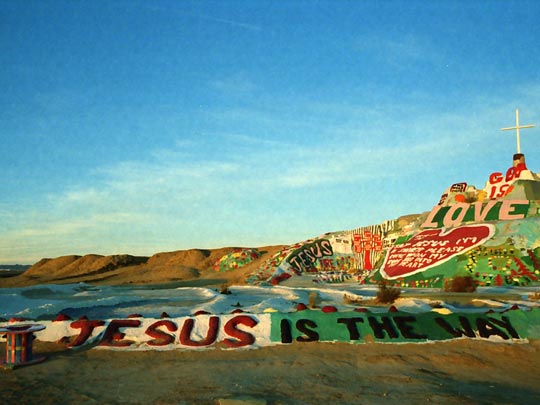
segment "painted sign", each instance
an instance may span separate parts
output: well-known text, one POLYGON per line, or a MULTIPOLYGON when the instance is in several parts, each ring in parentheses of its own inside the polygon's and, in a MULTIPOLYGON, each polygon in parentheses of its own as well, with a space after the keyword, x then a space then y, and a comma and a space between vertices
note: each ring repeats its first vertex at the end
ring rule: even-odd
POLYGON ((515 180, 519 179, 524 171, 528 171, 525 164, 519 164, 515 167, 510 167, 507 171, 505 176, 499 172, 495 172, 490 175, 489 180, 489 185, 486 186, 485 190, 487 194, 489 199, 503 198, 504 197, 512 192, 514 188, 512 184, 515 180))
POLYGON ((458 338, 491 339, 506 341, 540 338, 540 307, 525 311, 517 309, 495 313, 467 313, 443 315, 435 312, 429 312, 416 314, 401 312, 374 313, 350 311, 344 312, 317 310, 307 310, 290 313, 212 315, 208 314, 190 317, 159 319, 140 318, 101 320, 80 319, 75 321, 41 321, 47 329, 36 333, 38 340, 63 342, 68 348, 89 345, 105 349, 142 350, 159 349, 201 349, 214 347, 218 344, 230 349, 253 348, 297 342, 304 343, 317 341, 359 343, 377 341, 390 343, 439 341, 458 338))
POLYGON ((329 240, 325 239, 320 239, 303 245, 287 257, 286 261, 288 262, 295 273, 299 274, 304 271, 308 271, 315 267, 313 266, 317 260, 325 256, 333 256, 333 251, 332 246, 329 240))
POLYGON ((305 311, 289 314, 281 313, 272 315, 271 341, 279 341, 283 343, 325 341, 334 341, 360 343, 368 341, 393 342, 420 342, 446 340, 456 338, 480 338, 487 339, 494 337, 504 340, 523 339, 540 333, 532 324, 540 322, 540 308, 527 312, 517 310, 503 313, 481 314, 455 314, 443 315, 432 312, 419 314, 401 313, 397 312, 384 314, 350 312, 344 313, 335 312, 331 313, 305 311))
POLYGON ((47 328, 49 332, 57 335, 55 340, 63 340, 69 348, 90 344, 105 348, 203 348, 212 346, 217 343, 222 343, 225 347, 238 348, 254 345, 257 336, 258 343, 265 344, 264 336, 269 327, 270 319, 268 314, 241 314, 218 315, 204 314, 190 317, 158 319, 144 318, 114 319, 110 320, 88 319, 84 318, 74 321, 51 322, 47 328))
POLYGON ((359 254, 363 254, 363 270, 372 270, 373 266, 371 260, 371 252, 382 252, 382 241, 380 236, 369 231, 366 231, 361 234, 353 234, 353 240, 354 252, 359 254))
POLYGON ((481 202, 477 202, 472 204, 460 203, 445 207, 438 205, 434 207, 420 228, 439 228, 444 227, 448 228, 458 226, 466 222, 478 222, 499 220, 506 221, 521 219, 526 218, 530 204, 529 200, 506 200, 502 201, 490 200, 485 203, 481 202))
POLYGON ((488 224, 457 227, 448 231, 440 229, 424 230, 403 244, 397 245, 390 249, 380 270, 381 274, 388 279, 394 279, 415 274, 439 265, 483 243, 494 235, 495 226, 488 224))

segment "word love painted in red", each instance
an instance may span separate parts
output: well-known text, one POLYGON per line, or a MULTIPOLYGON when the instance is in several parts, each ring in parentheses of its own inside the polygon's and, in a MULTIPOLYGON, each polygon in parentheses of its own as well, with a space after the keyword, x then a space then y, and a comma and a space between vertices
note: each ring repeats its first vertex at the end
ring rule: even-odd
POLYGON ((449 260, 455 256, 463 253, 481 244, 490 238, 493 234, 495 229, 492 225, 485 224, 481 225, 463 226, 445 232, 440 229, 426 230, 416 235, 407 242, 390 249, 381 270, 384 277, 388 279, 394 279, 415 274, 441 264, 449 260))

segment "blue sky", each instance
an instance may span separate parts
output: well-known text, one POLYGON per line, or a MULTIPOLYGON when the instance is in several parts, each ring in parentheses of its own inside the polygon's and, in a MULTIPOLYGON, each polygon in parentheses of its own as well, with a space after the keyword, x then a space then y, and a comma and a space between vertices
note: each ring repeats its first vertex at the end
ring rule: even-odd
MULTIPOLYGON (((514 125, 515 107, 520 109, 521 124, 540 123, 540 53, 539 2, 535 1, 114 1, 0 1, 0 173, 0 263, 32 263, 43 257, 90 253, 147 255, 170 250, 293 243, 331 231, 350 229, 429 210, 451 183, 464 181, 482 188, 490 173, 508 169, 516 148, 514 135, 499 128, 514 125)), ((530 169, 540 173, 540 131, 539 127, 522 131, 522 147, 530 169)))

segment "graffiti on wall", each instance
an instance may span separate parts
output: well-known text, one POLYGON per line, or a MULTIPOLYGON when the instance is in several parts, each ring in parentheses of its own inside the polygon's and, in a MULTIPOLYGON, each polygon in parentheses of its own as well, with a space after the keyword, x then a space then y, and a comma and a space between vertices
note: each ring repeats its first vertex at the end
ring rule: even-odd
MULTIPOLYGON (((540 260, 540 201, 525 199, 484 199, 473 203, 459 202, 435 206, 429 213, 415 216, 406 216, 399 219, 372 226, 332 233, 284 248, 264 264, 249 278, 249 282, 278 284, 296 275, 309 274, 314 276, 312 281, 336 283, 341 282, 378 283, 382 280, 389 281, 391 286, 412 287, 442 288, 448 280, 457 276, 469 275, 475 279, 480 286, 526 285, 540 283, 540 270, 537 265, 540 260)), ((453 195, 457 193, 486 194, 465 183, 456 183, 446 191, 453 195)), ((510 180, 523 175, 518 172, 509 171, 510 180)), ((499 179, 495 173, 491 181, 499 179)))
POLYGON ((191 318, 151 320, 129 319, 114 319, 109 321, 82 319, 69 323, 71 329, 79 333, 67 339, 69 347, 77 347, 85 344, 94 337, 100 340, 96 344, 101 347, 130 347, 141 343, 141 335, 143 345, 151 347, 161 347, 171 345, 187 348, 198 348, 212 346, 218 341, 231 348, 238 348, 252 345, 255 341, 254 329, 261 321, 255 316, 242 315, 228 316, 220 316, 203 315, 191 318), (131 330, 131 336, 126 330, 131 330))

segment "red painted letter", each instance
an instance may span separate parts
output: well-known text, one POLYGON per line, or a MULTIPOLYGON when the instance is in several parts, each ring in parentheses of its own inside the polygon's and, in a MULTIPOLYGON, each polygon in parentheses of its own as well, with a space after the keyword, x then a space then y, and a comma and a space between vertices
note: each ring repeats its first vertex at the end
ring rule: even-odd
POLYGON ((180 343, 183 345, 196 347, 207 346, 212 344, 216 341, 219 329, 219 317, 215 316, 211 316, 209 319, 209 325, 207 334, 205 338, 199 341, 195 341, 191 339, 191 334, 196 320, 190 318, 185 321, 180 334, 180 343))
POLYGON ((76 347, 81 345, 86 342, 86 341, 91 335, 95 327, 103 326, 106 322, 99 320, 94 320, 80 319, 75 321, 70 324, 70 327, 75 328, 80 328, 81 330, 79 334, 76 338, 72 343, 67 346, 69 347, 76 347))
POLYGON ((177 325, 173 322, 169 320, 161 320, 154 323, 147 328, 145 332, 148 335, 155 338, 145 343, 152 346, 162 346, 174 343, 175 336, 158 329, 161 326, 165 326, 168 330, 172 332, 177 331, 177 325))
POLYGON ((111 320, 104 333, 102 340, 99 344, 99 346, 107 346, 122 347, 129 346, 135 342, 128 340, 123 340, 125 334, 119 331, 119 327, 136 327, 140 326, 141 322, 140 320, 128 319, 130 320, 111 320))
POLYGON ((255 342, 255 337, 251 334, 247 332, 237 329, 237 325, 241 324, 252 328, 258 324, 258 321, 248 316, 244 315, 241 315, 236 317, 229 320, 225 325, 224 329, 227 334, 236 339, 225 339, 224 343, 228 346, 236 348, 251 345, 255 342))
POLYGON ((501 182, 503 179, 502 173, 498 172, 497 172, 490 174, 489 180, 490 184, 495 184, 501 182))

